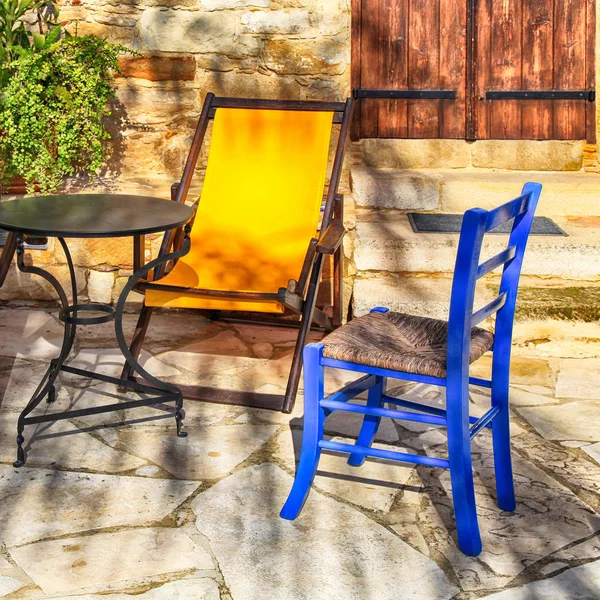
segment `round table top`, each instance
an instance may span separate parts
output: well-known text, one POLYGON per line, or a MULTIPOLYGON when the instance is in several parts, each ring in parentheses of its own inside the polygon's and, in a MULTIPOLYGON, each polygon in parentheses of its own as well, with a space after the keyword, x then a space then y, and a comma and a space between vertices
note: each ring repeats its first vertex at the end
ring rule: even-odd
POLYGON ((177 228, 188 222, 194 215, 193 209, 186 205, 167 200, 146 196, 107 194, 66 194, 24 198, 0 203, 0 227, 8 231, 31 235, 72 238, 105 238, 149 234, 177 228))

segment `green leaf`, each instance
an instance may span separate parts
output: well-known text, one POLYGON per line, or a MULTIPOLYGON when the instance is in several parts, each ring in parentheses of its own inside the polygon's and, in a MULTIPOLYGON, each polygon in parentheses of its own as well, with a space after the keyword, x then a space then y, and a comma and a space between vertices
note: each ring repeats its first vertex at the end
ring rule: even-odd
POLYGON ((46 36, 42 34, 35 32, 32 35, 35 49, 40 50, 45 47, 46 41, 46 36))

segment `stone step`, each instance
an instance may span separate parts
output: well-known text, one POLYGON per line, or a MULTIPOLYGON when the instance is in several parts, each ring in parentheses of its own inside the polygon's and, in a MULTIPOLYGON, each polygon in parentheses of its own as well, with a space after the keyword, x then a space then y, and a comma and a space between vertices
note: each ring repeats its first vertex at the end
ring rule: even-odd
POLYGON ((426 211, 434 211, 446 213, 461 213, 475 206, 487 209, 491 209, 519 195, 525 181, 537 181, 545 187, 536 214, 547 216, 600 216, 600 204, 598 200, 598 174, 580 171, 574 172, 527 172, 507 170, 471 169, 405 169, 375 168, 355 164, 351 169, 351 178, 356 206, 369 208, 426 211))
MULTIPOLYGON (((600 282, 581 282, 552 278, 545 279, 525 276, 521 278, 515 320, 515 343, 521 344, 548 345, 563 340, 563 345, 559 351, 565 351, 564 340, 570 340, 578 354, 584 353, 600 340, 600 282), (587 345, 587 349, 577 346, 583 343, 587 345)), ((354 316, 361 316, 376 306, 385 306, 395 311, 447 320, 452 282, 451 275, 416 275, 359 278, 355 281, 352 308, 354 316)), ((477 287, 475 308, 479 308, 497 296, 499 277, 481 279, 477 287)))
MULTIPOLYGON (((354 261, 360 275, 368 272, 411 273, 453 273, 459 234, 414 233, 405 214, 399 211, 358 210, 357 215, 356 236, 354 261)), ((598 234, 600 217, 554 217, 557 223, 569 236, 530 236, 522 273, 528 275, 591 279, 600 277, 600 238, 598 234)), ((501 251, 506 247, 507 235, 487 235, 481 257, 482 261, 501 251)))

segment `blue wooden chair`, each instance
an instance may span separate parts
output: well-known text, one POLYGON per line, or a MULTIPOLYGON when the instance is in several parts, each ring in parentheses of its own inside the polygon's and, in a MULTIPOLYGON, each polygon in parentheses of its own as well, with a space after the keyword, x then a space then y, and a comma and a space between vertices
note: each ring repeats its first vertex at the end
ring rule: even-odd
POLYGON ((541 189, 538 183, 526 183, 520 197, 490 211, 477 208, 465 212, 457 254, 448 322, 392 312, 385 308, 374 308, 371 313, 353 320, 327 336, 321 342, 307 345, 304 350, 304 428, 301 456, 292 490, 281 512, 281 517, 292 520, 298 516, 308 495, 322 450, 349 453, 349 465, 360 466, 367 456, 450 469, 451 482, 459 546, 464 553, 475 556, 480 553, 482 545, 477 520, 470 442, 483 428, 491 428, 492 432, 498 504, 503 510, 514 511, 515 503, 510 450, 509 423, 509 373, 513 323, 519 278, 525 249, 541 189), (448 459, 371 448, 382 416, 448 427, 448 459), (446 410, 384 395, 387 377, 446 387, 446 410), (323 436, 325 417, 337 410, 364 414, 364 420, 355 446, 326 440, 323 436), (473 311, 476 280, 502 266, 503 270, 498 297, 480 310, 473 311), (479 265, 485 233, 514 218, 507 248, 479 265), (366 375, 325 399, 324 395, 324 366, 358 372, 366 375), (469 384, 491 388, 491 408, 479 419, 468 415, 469 384), (493 351, 492 380, 469 377, 469 365, 488 351, 493 351), (495 313, 495 334, 475 326, 495 313), (368 393, 366 405, 348 402, 366 389, 368 393), (384 408, 385 403, 407 409, 384 408))

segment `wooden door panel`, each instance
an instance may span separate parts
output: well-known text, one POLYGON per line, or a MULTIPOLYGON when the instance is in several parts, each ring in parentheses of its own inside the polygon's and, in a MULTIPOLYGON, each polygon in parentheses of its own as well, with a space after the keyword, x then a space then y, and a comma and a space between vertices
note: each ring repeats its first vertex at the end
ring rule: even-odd
POLYGON ((466 105, 467 83, 466 75, 467 57, 467 16, 466 3, 463 10, 461 3, 454 0, 440 0, 440 50, 439 85, 440 89, 456 90, 457 94, 456 100, 441 100, 441 114, 439 138, 464 138, 466 134, 466 105))
POLYGON ((475 20, 476 36, 476 93, 473 98, 476 139, 594 139, 589 113, 594 111, 594 106, 584 100, 489 100, 485 93, 493 90, 546 91, 557 90, 566 91, 591 89, 594 85, 593 78, 589 76, 593 59, 593 44, 595 29, 589 15, 590 0, 481 0, 477 5, 475 20))
MULTIPOLYGON (((554 0, 523 0, 523 56, 529 58, 523 62, 522 85, 523 90, 553 89, 554 85, 553 72, 553 62, 547 58, 553 56, 554 14, 554 0)), ((531 100, 522 104, 522 125, 521 136, 526 139, 551 139, 553 134, 553 105, 551 100, 531 100)))
MULTIPOLYGON (((439 0, 409 0, 408 81, 408 89, 422 90, 439 89, 440 40, 439 29, 440 16, 439 11, 440 4, 439 0)), ((408 138, 439 138, 439 119, 440 100, 408 100, 408 138)))
MULTIPOLYGON (((386 2, 380 11, 381 33, 379 59, 379 69, 380 77, 377 88, 382 89, 408 89, 408 1, 386 2)), ((408 138, 408 101, 404 99, 380 99, 370 101, 378 103, 379 109, 379 137, 386 138, 408 138)))
MULTIPOLYGON (((379 52, 380 48, 379 29, 380 5, 384 5, 387 0, 362 0, 361 29, 362 33, 361 50, 361 87, 368 88, 377 88, 381 77, 379 65, 379 52)), ((377 100, 361 100, 359 108, 360 114, 360 126, 361 138, 378 137, 379 107, 377 100)))
MULTIPOLYGON (((561 0, 555 3, 554 78, 556 89, 574 90, 586 88, 586 4, 585 0, 561 0)), ((554 117, 554 139, 585 139, 585 103, 581 101, 560 101, 555 104, 554 117)))
POLYGON ((363 137, 417 138, 465 137, 466 74, 466 7, 452 0, 354 0, 354 19, 360 19, 360 40, 353 43, 360 46, 360 73, 355 72, 353 87, 366 89, 421 90, 456 90, 458 98, 454 100, 420 99, 360 99, 359 124, 355 129, 363 137))
POLYGON ((595 139, 595 105, 582 100, 527 99, 522 96, 528 91, 589 90, 594 88, 595 16, 595 0, 353 0, 353 88, 380 90, 455 90, 457 99, 360 99, 353 137, 508 139, 595 139), (487 96, 488 91, 521 91, 521 99, 492 99, 487 96))

